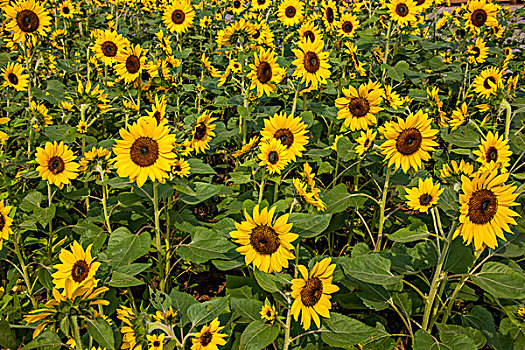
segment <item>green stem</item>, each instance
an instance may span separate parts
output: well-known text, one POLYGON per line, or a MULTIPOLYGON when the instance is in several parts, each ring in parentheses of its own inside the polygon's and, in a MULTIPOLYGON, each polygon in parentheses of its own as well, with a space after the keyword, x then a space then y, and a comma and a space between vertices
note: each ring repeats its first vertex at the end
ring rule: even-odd
POLYGON ((155 237, 156 247, 158 254, 159 271, 160 285, 160 289, 163 293, 165 291, 164 272, 165 274, 164 261, 164 256, 162 250, 161 241, 160 218, 158 190, 159 182, 154 182, 153 187, 153 197, 154 213, 155 233, 155 237))
MULTIPOLYGON (((386 65, 388 60, 388 56, 390 47, 390 39, 392 27, 392 20, 390 20, 388 26, 387 31, 387 35, 385 48, 384 59, 383 64, 386 65)), ((382 82, 384 83, 386 75, 386 67, 384 67, 382 71, 382 82)))
POLYGON ((358 191, 358 183, 360 175, 361 158, 359 158, 356 171, 357 173, 354 177, 354 191, 358 191))
POLYGON ((77 320, 77 316, 70 316, 73 332, 76 345, 76 350, 83 350, 83 348, 80 336, 79 328, 77 320))
POLYGON ((291 323, 291 316, 292 316, 291 312, 291 308, 292 304, 290 299, 288 299, 288 306, 286 319, 285 324, 285 328, 284 326, 285 332, 284 339, 283 350, 288 350, 291 343, 290 337, 291 323))
MULTIPOLYGON (((53 235, 52 222, 52 218, 49 222, 49 229, 48 248, 47 246, 48 253, 48 257, 51 258, 52 256, 52 249, 53 235)), ((48 196, 48 207, 51 208, 52 201, 52 197, 51 186, 48 180, 47 182, 48 196)))
POLYGON ((386 201, 388 192, 390 176, 391 174, 391 167, 389 166, 388 165, 387 169, 385 181, 382 195, 382 199, 380 205, 380 216, 379 221, 378 238, 375 249, 373 250, 378 253, 381 249, 381 243, 383 235, 384 225, 384 221, 386 201))
POLYGON ((18 240, 19 240, 19 236, 20 235, 16 234, 13 240, 14 247, 15 249, 15 253, 17 256, 20 263, 21 268, 22 272, 22 276, 26 285, 27 289, 27 293, 31 301, 33 308, 36 309, 37 307, 37 303, 32 294, 32 286, 31 286, 27 270, 27 266, 24 262, 24 260, 21 252, 20 247, 18 240))
POLYGON ((108 232, 110 235, 112 232, 109 217, 107 207, 107 196, 108 188, 106 183, 104 183, 104 177, 102 172, 101 175, 101 180, 103 183, 102 191, 103 191, 102 195, 102 199, 104 215, 108 232))
POLYGON ((508 102, 508 101, 504 99, 501 103, 501 107, 505 108, 506 112, 505 125, 505 139, 508 140, 509 138, 510 128, 512 111, 511 113, 511 106, 508 102))
POLYGON ((292 110, 290 116, 293 117, 295 113, 297 105, 298 95, 299 95, 300 87, 301 84, 298 82, 296 91, 294 97, 292 108, 292 110))
POLYGON ((262 201, 264 190, 266 180, 265 176, 266 174, 264 170, 262 170, 262 173, 260 186, 259 191, 258 203, 259 205, 262 201))
POLYGON ((279 177, 279 181, 277 182, 276 180, 274 188, 273 203, 275 204, 277 201, 278 197, 279 187, 281 179, 279 177))

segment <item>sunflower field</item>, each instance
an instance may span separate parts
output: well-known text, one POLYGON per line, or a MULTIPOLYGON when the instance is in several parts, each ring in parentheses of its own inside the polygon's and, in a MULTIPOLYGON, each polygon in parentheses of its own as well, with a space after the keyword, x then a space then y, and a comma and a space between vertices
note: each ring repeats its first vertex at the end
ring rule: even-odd
POLYGON ((457 6, 437 0, 1 0, 0 98, 0 349, 153 350, 242 350, 387 349, 524 350, 525 342, 525 7, 504 5, 490 0, 468 0, 457 6))

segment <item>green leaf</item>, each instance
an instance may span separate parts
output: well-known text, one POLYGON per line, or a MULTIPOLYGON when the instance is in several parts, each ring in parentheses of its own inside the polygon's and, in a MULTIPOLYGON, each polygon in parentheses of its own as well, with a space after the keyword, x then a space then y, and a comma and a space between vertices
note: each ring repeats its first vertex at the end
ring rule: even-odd
POLYGON ((134 276, 142 272, 147 269, 151 266, 151 263, 133 263, 135 264, 131 264, 119 267, 116 271, 120 273, 132 276, 134 276))
POLYGON ((277 277, 272 274, 266 273, 261 271, 257 269, 254 269, 254 276, 258 283, 260 287, 266 291, 273 293, 278 291, 281 290, 281 284, 277 278, 277 277))
POLYGON ((364 282, 373 283, 380 285, 389 285, 397 283, 401 280, 402 276, 396 276, 390 271, 391 261, 377 254, 367 254, 340 260, 345 274, 364 282))
POLYGON ((439 331, 439 335, 441 340, 445 343, 450 343, 454 341, 454 339, 459 338, 465 336, 471 339, 474 345, 474 349, 478 349, 483 347, 486 343, 486 339, 482 332, 473 328, 469 327, 462 327, 458 325, 454 325, 436 324, 439 331))
POLYGON ((232 297, 230 302, 230 306, 233 314, 232 319, 235 319, 235 322, 240 323, 249 323, 258 320, 260 320, 260 316, 259 312, 261 311, 263 304, 261 301, 253 299, 242 298, 232 297))
POLYGON ((398 82, 400 82, 404 80, 404 73, 409 70, 409 64, 405 61, 399 61, 396 65, 392 67, 388 65, 382 65, 382 68, 386 68, 387 72, 388 75, 393 79, 398 82))
POLYGON ((358 193, 348 193, 346 186, 343 184, 339 184, 325 194, 323 198, 327 206, 326 213, 333 213, 331 214, 342 212, 351 206, 355 208, 361 208, 368 199, 358 193))
POLYGON ((467 126, 462 126, 455 130, 442 129, 440 134, 444 141, 455 146, 462 148, 476 148, 479 144, 479 134, 475 128, 470 125, 465 125, 467 126))
POLYGON ((2 320, 1 322, 0 320, 0 346, 11 349, 17 349, 19 344, 20 344, 20 341, 16 339, 14 332, 11 329, 8 322, 6 320, 2 320))
POLYGON ((178 310, 180 312, 183 325, 185 325, 191 321, 188 315, 188 309, 193 305, 198 304, 197 300, 193 296, 176 290, 172 290, 169 295, 171 299, 172 303, 173 309, 178 310))
POLYGON ((331 313, 329 319, 323 319, 324 324, 321 329, 325 331, 321 333, 321 337, 322 341, 331 346, 336 347, 342 347, 346 348, 354 344, 360 343, 366 340, 375 332, 374 328, 352 318, 336 313, 331 313))
POLYGON ((241 336, 240 341, 240 349, 247 350, 260 350, 264 348, 270 344, 276 339, 280 332, 279 326, 275 325, 271 325, 267 324, 260 320, 256 320, 249 324, 244 331, 241 336))
POLYGON ((193 236, 193 241, 189 244, 180 246, 177 251, 181 258, 187 261, 191 261, 192 263, 199 264, 206 262, 212 259, 224 258, 224 255, 222 254, 234 249, 235 245, 215 231, 202 227, 197 227, 193 236))
POLYGON ((190 306, 187 311, 188 316, 194 327, 211 321, 223 313, 227 309, 229 302, 229 297, 223 297, 202 303, 198 303, 190 306))
POLYGON ((138 285, 144 284, 144 282, 128 274, 117 272, 119 271, 114 271, 111 279, 108 283, 109 286, 122 288, 125 287, 137 286, 138 285))
POLYGON ((318 214, 300 213, 292 213, 289 218, 289 222, 292 222, 293 224, 292 232, 299 234, 303 238, 310 238, 315 237, 324 232, 328 227, 333 214, 326 214, 322 215, 318 214))
POLYGON ((205 163, 200 159, 199 159, 191 158, 193 159, 188 159, 188 162, 191 168, 190 170, 192 174, 199 174, 206 175, 210 174, 212 175, 217 174, 215 170, 209 165, 205 163))
POLYGON ((93 339, 102 347, 104 347, 108 350, 115 350, 115 341, 112 328, 106 320, 100 317, 95 318, 91 319, 92 318, 84 318, 87 323, 87 328, 88 332, 93 339))
POLYGON ((20 210, 21 209, 27 212, 32 211, 33 211, 40 208, 40 204, 42 201, 44 196, 39 192, 35 191, 30 193, 24 197, 20 206, 20 210))
POLYGON ((421 240, 428 237, 430 233, 426 225, 419 220, 414 222, 407 227, 402 228, 398 230, 392 234, 387 235, 389 239, 395 242, 406 243, 421 240))
POLYGON ((22 348, 22 350, 39 349, 60 349, 63 344, 59 336, 54 332, 50 330, 46 330, 39 335, 34 339, 22 348))
POLYGON ((151 245, 151 237, 148 232, 144 232, 139 235, 134 235, 126 227, 119 227, 110 235, 106 252, 110 261, 109 264, 116 267, 126 265, 144 255, 148 252, 151 245))
POLYGON ((198 204, 220 193, 226 189, 226 187, 212 184, 199 182, 195 182, 195 190, 191 193, 185 193, 181 194, 181 200, 185 203, 189 204, 194 205, 198 204))
POLYGON ((504 264, 497 262, 486 262, 483 266, 480 272, 471 277, 472 281, 481 288, 487 292, 498 298, 517 299, 525 299, 525 273, 517 271, 504 264))

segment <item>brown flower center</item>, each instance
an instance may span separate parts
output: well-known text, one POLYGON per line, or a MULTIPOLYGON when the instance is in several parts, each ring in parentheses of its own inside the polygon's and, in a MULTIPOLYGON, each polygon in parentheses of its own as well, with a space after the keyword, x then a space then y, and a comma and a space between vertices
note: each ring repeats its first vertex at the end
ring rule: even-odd
POLYGON ((8 75, 8 79, 11 84, 16 85, 18 84, 19 80, 17 75, 13 73, 9 73, 8 75))
POLYGON ((366 139, 364 145, 365 149, 366 147, 367 149, 370 144, 370 140, 368 139, 366 139))
POLYGON ((396 147, 397 151, 404 155, 411 155, 419 150, 422 142, 422 135, 418 130, 414 128, 409 128, 411 129, 404 130, 398 137, 396 141, 396 147))
POLYGON ((320 67, 320 62, 319 58, 316 53, 312 52, 307 52, 304 57, 303 62, 306 70, 310 73, 314 73, 318 71, 320 67))
POLYGON ((262 6, 263 5, 266 3, 266 0, 257 0, 258 5, 262 6))
POLYGON ((274 134, 274 138, 279 139, 282 144, 288 148, 290 148, 294 141, 294 136, 292 132, 288 129, 278 129, 274 134))
POLYGON ((194 133, 194 138, 197 140, 201 140, 206 136, 207 132, 207 128, 205 124, 204 123, 200 123, 196 128, 195 132, 194 133))
POLYGON ((140 137, 135 140, 131 147, 130 154, 131 160, 137 165, 141 167, 147 167, 153 165, 159 157, 159 147, 157 142, 149 137, 140 137))
POLYGON ((68 14, 70 13, 70 9, 68 7, 64 7, 62 11, 63 11, 63 13, 67 15, 68 14))
POLYGON ((74 264, 71 271, 71 276, 74 281, 79 283, 83 281, 87 278, 89 271, 89 267, 85 260, 79 260, 74 263, 74 264))
POLYGON ((3 231, 4 227, 5 227, 6 221, 4 217, 4 216, 5 215, 0 213, 0 232, 3 231))
POLYGON ((159 347, 160 346, 160 342, 157 340, 156 339, 153 343, 154 348, 155 347, 159 347))
POLYGON ((480 26, 484 25, 487 20, 488 15, 484 9, 478 9, 474 11, 471 16, 471 21, 473 25, 477 27, 482 27, 480 26))
POLYGON ((177 165, 174 166, 174 171, 176 172, 180 172, 182 170, 181 166, 177 164, 177 165))
POLYGON ((498 150, 494 147, 492 146, 491 148, 490 146, 486 152, 486 158, 488 162, 493 161, 497 161, 498 157, 498 150))
POLYGON ((489 82, 495 85, 496 83, 496 79, 494 77, 490 76, 485 79, 483 85, 485 89, 492 89, 492 87, 489 83, 489 82))
POLYGON ((422 195, 421 195, 419 199, 420 205, 424 206, 428 206, 429 204, 432 200, 433 199, 431 195, 426 193, 422 195))
POLYGON ((311 30, 307 31, 303 33, 303 37, 308 39, 312 42, 316 41, 315 40, 315 35, 311 30))
POLYGON ((158 111, 156 111, 153 115, 153 116, 156 120, 158 125, 160 123, 161 119, 161 113, 158 111))
POLYGON ((485 189, 479 189, 473 193, 469 201, 468 206, 469 204, 468 216, 471 222, 482 225, 489 223, 495 215, 497 211, 498 205, 497 197, 495 195, 491 190, 485 189))
POLYGON ((396 7, 395 11, 398 16, 404 17, 408 15, 409 13, 409 9, 407 5, 403 3, 399 3, 396 7))
POLYGON ((308 279, 300 293, 302 303, 306 306, 312 307, 317 304, 321 298, 323 291, 323 285, 320 279, 316 277, 308 279))
POLYGON ((238 0, 237 0, 233 2, 233 5, 235 9, 239 9, 241 6, 241 2, 238 0))
POLYGON ((425 3, 425 0, 417 0, 416 3, 417 6, 419 6, 425 3))
POLYGON ((57 156, 54 156, 49 159, 48 164, 48 170, 52 172, 55 175, 62 173, 65 169, 65 164, 62 158, 57 156))
POLYGON ((18 26, 20 30, 26 33, 31 33, 36 31, 39 27, 39 23, 40 21, 38 16, 35 12, 26 9, 21 11, 17 13, 16 19, 18 26))
POLYGON ((473 56, 476 58, 478 58, 480 56, 481 52, 480 48, 476 46, 475 46, 470 50, 473 52, 473 56))
POLYGON ((148 82, 151 77, 151 76, 147 70, 143 70, 141 76, 141 80, 144 82, 148 82))
POLYGON ((105 41, 101 46, 102 53, 107 57, 114 57, 117 53, 117 46, 114 42, 110 41, 105 41))
POLYGON ((208 331, 205 332, 205 333, 200 336, 200 342, 202 346, 206 346, 211 343, 212 339, 213 339, 213 335, 208 331))
POLYGON ((296 14, 297 11, 295 7, 293 6, 288 6, 285 10, 285 15, 289 18, 293 18, 296 14))
POLYGON ((328 23, 331 24, 335 20, 334 11, 331 7, 328 7, 326 10, 326 18, 328 23))
POLYGON ((250 243, 254 250, 258 253, 264 255, 269 255, 275 253, 278 249, 280 245, 279 237, 275 230, 271 227, 264 225, 260 225, 252 230, 250 237, 250 243))
POLYGON ((342 28, 343 32, 347 33, 351 33, 353 28, 353 26, 352 22, 348 21, 345 21, 342 26, 342 28))
POLYGON ((270 64, 267 62, 261 62, 257 69, 257 77, 260 83, 264 84, 270 81, 273 75, 272 69, 270 64))
POLYGON ((177 9, 172 13, 171 18, 173 23, 177 25, 178 25, 182 24, 185 20, 185 14, 182 10, 178 9, 177 9))
POLYGON ((275 151, 270 151, 268 155, 268 160, 271 164, 275 165, 279 160, 279 156, 277 152, 275 151))
POLYGON ((138 57, 134 55, 131 55, 127 58, 126 63, 126 68, 129 73, 133 74, 137 73, 140 69, 140 61, 138 57))
POLYGON ((370 109, 369 107, 369 103, 366 99, 359 97, 357 98, 353 98, 350 102, 348 106, 348 108, 351 114, 355 117, 359 118, 363 117, 367 115, 370 109))

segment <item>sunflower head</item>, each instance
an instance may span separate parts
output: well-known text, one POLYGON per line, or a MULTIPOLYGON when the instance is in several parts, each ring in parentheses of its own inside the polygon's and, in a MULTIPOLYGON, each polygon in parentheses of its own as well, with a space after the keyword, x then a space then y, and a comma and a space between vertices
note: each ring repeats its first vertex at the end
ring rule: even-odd
POLYGON ((74 160, 75 158, 72 151, 62 141, 59 143, 55 142, 53 143, 47 142, 44 148, 37 148, 36 156, 38 164, 37 170, 42 178, 50 183, 62 188, 64 184, 70 184, 70 180, 77 178, 79 165, 74 160))
POLYGON ((211 325, 206 325, 201 328, 200 332, 198 332, 192 340, 192 345, 191 350, 205 350, 214 348, 214 349, 226 344, 226 340, 224 338, 228 336, 219 332, 225 327, 220 326, 219 318, 215 318, 210 324, 211 325))
POLYGON ((266 166, 267 171, 271 174, 276 173, 280 174, 283 169, 287 166, 290 161, 290 156, 288 151, 285 145, 283 145, 279 139, 274 138, 269 141, 262 143, 260 149, 261 151, 258 156, 260 160, 259 166, 266 166))

